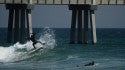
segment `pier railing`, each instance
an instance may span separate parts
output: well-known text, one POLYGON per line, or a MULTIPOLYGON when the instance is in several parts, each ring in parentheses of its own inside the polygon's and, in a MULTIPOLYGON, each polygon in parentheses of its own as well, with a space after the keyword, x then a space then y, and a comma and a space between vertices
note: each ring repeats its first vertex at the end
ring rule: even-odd
MULTIPOLYGON (((61 5, 74 4, 93 4, 93 1, 96 1, 94 2, 98 5, 124 5, 125 4, 125 0, 37 0, 32 0, 32 3, 35 4, 39 4, 52 5, 61 5)), ((0 4, 30 4, 30 0, 0 0, 0 4)))

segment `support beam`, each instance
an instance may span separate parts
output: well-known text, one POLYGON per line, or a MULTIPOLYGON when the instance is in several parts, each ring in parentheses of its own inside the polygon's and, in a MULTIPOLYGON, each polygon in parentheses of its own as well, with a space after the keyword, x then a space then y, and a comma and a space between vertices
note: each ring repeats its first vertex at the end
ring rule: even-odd
POLYGON ((88 44, 88 17, 89 19, 88 14, 88 10, 84 10, 84 33, 83 31, 84 35, 84 39, 83 37, 84 43, 84 44, 88 44))
POLYGON ((32 37, 31 36, 33 32, 32 27, 32 18, 31 13, 31 9, 27 9, 29 10, 26 10, 27 20, 27 27, 28 37, 32 37))
POLYGON ((75 9, 73 10, 72 11, 72 17, 71 24, 70 37, 70 44, 74 44, 75 43, 76 31, 76 20, 77 10, 75 9))
POLYGON ((15 9, 15 23, 14 27, 15 25, 14 32, 14 43, 19 42, 20 36, 19 37, 20 32, 19 21, 20 16, 19 18, 20 14, 19 16, 20 12, 19 9, 15 9))
POLYGON ((92 37, 92 44, 98 43, 97 42, 96 31, 95 18, 95 14, 94 10, 90 10, 90 21, 91 25, 92 37))
POLYGON ((21 31, 20 34, 20 43, 24 44, 22 43, 24 43, 25 35, 25 9, 21 9, 21 18, 20 31, 21 31))
POLYGON ((14 13, 14 9, 9 9, 9 15, 8 22, 8 26, 7 39, 7 43, 12 43, 13 41, 13 25, 14 13))
POLYGON ((76 43, 81 44, 82 44, 82 38, 83 40, 82 35, 82 10, 80 8, 78 11, 78 24, 77 22, 78 26, 78 36, 77 34, 78 42, 76 43))

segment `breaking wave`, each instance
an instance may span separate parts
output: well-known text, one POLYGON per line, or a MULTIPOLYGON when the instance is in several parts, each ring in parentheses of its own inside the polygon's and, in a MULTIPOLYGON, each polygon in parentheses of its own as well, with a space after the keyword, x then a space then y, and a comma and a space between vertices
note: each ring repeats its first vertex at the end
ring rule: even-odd
POLYGON ((30 52, 33 52, 31 50, 33 49, 32 42, 30 41, 28 41, 24 44, 20 44, 18 41, 17 43, 13 45, 8 47, 0 46, 0 62, 11 62, 20 61, 24 61, 28 59, 33 59, 36 57, 34 56, 39 56, 39 57, 50 49, 53 49, 56 45, 55 35, 53 30, 49 28, 45 28, 41 31, 43 32, 39 34, 41 34, 38 40, 39 41, 43 43, 45 43, 45 45, 37 44, 34 46, 39 47, 41 46, 45 49, 42 49, 36 52, 31 54, 30 52))

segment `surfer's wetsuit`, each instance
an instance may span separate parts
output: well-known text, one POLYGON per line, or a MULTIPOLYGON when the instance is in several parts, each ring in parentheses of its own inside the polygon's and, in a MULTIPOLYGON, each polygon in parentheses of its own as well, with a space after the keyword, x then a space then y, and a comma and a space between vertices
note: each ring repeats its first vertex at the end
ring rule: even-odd
POLYGON ((35 37, 34 33, 33 36, 32 34, 30 38, 29 39, 33 42, 33 46, 35 50, 36 49, 35 44, 40 43, 43 45, 45 44, 41 42, 36 40, 35 37))

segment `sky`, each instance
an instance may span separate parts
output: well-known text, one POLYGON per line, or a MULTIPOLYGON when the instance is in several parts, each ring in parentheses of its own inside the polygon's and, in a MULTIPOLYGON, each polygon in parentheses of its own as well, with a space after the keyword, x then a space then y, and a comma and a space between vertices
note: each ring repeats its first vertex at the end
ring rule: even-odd
MULTIPOLYGON (((67 5, 35 5, 35 7, 32 11, 32 18, 33 24, 33 28, 42 28, 46 27, 55 28, 70 28, 71 24, 71 14, 72 14, 71 10, 69 10, 67 5)), ((104 5, 102 6, 98 6, 98 10, 94 11, 96 12, 96 27, 99 28, 125 28, 125 6, 119 5, 115 6, 117 5, 113 5, 107 6, 108 5, 104 5)), ((4 5, 0 5, 0 27, 7 27, 8 16, 8 12, 5 7, 4 5)))

